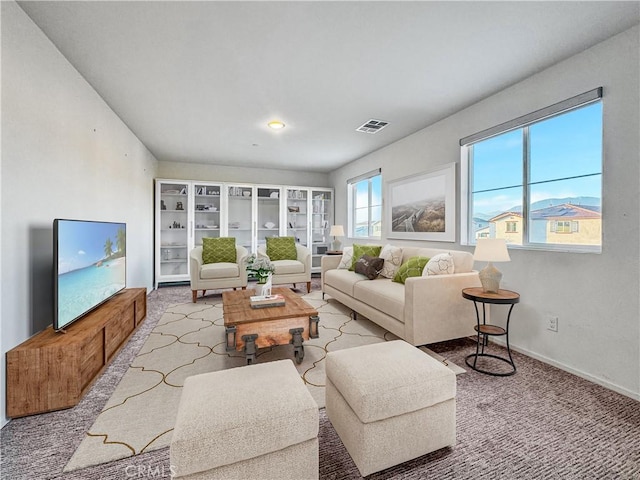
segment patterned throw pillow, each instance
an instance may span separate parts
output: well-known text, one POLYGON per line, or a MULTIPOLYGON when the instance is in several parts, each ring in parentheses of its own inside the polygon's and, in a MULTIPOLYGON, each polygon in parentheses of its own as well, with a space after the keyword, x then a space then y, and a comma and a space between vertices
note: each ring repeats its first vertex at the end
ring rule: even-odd
POLYGON ((203 240, 203 251, 202 256, 204 264, 228 262, 229 263, 236 263, 236 246, 234 237, 229 237, 211 238, 205 237, 203 240))
POLYGON ((372 257, 368 255, 364 254, 356 261, 355 268, 355 272, 366 276, 370 280, 376 279, 379 273, 382 268, 384 261, 382 258, 376 257, 372 257))
POLYGON ((343 248, 343 253, 339 264, 337 268, 340 269, 347 269, 351 266, 352 262, 353 254, 353 247, 351 246, 347 246, 343 248))
POLYGON ((352 263, 348 270, 354 271, 356 261, 363 255, 368 255, 372 257, 379 257, 380 253, 382 247, 378 245, 367 245, 353 244, 353 254, 352 263))
POLYGON ((297 252, 294 237, 290 236, 291 237, 266 237, 266 253, 271 261, 284 260, 297 260, 297 252))
POLYGON ((386 244, 383 248, 380 254, 380 258, 384 259, 384 264, 382 269, 380 273, 381 276, 392 279, 395 275, 402 262, 402 248, 394 246, 390 244, 386 244))
POLYGON ((429 257, 424 257, 419 256, 410 258, 405 264, 401 265, 392 281, 404 284, 407 278, 412 277, 418 277, 422 276, 423 269, 429 261, 429 257))
POLYGON ((422 276, 434 275, 449 274, 453 274, 455 272, 453 256, 449 252, 445 253, 438 254, 431 258, 425 267, 423 271, 422 276))

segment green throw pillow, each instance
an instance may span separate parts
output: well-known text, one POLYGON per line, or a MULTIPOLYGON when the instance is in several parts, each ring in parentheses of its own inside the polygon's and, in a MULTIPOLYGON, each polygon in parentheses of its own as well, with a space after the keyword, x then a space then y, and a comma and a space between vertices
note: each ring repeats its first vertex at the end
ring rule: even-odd
POLYGON ((297 260, 297 252, 294 237, 266 237, 266 253, 271 261, 284 260, 297 260))
POLYGON ((203 240, 203 251, 202 256, 204 264, 228 262, 229 263, 236 263, 237 256, 236 253, 236 245, 234 237, 227 237, 213 238, 205 237, 203 240))
POLYGON ((378 245, 367 245, 353 244, 353 253, 352 262, 349 271, 355 271, 355 265, 359 258, 366 254, 372 257, 379 257, 382 247, 378 245))
POLYGON ((394 276, 393 281, 404 284, 407 278, 421 276, 424 268, 431 258, 425 257, 417 256, 409 259, 406 263, 402 264, 394 276))

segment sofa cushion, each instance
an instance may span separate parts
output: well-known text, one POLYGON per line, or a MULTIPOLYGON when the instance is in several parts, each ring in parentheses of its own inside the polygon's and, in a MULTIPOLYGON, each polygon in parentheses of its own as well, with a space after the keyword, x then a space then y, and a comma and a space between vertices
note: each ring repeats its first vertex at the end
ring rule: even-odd
POLYGON ((372 257, 365 254, 360 257, 356 262, 355 267, 355 272, 366 276, 370 280, 376 279, 384 263, 383 259, 379 257, 372 257))
POLYGON ((275 268, 275 273, 276 275, 304 273, 305 269, 305 265, 301 262, 297 260, 277 260, 272 262, 275 268))
POLYGON ((205 264, 201 267, 200 274, 200 279, 220 279, 238 277, 240 276, 240 271, 238 263, 218 262, 220 263, 215 263, 205 264))
POLYGON ((284 260, 297 260, 297 252, 294 237, 288 236, 290 237, 266 237, 266 253, 271 261, 284 260))
POLYGON ((340 269, 348 269, 350 268, 352 264, 353 252, 353 248, 352 246, 348 246, 343 248, 343 253, 339 264, 337 268, 340 269))
POLYGON ((380 256, 384 261, 384 264, 380 274, 384 277, 392 279, 395 275, 402 262, 402 248, 390 244, 386 244, 382 249, 380 256))
POLYGON ((382 247, 378 245, 369 245, 353 244, 353 253, 352 264, 349 270, 354 271, 356 261, 363 255, 368 255, 372 257, 379 257, 382 247))
POLYGON ((202 239, 203 241, 203 250, 202 254, 203 264, 219 263, 223 262, 230 263, 235 263, 237 257, 235 239, 234 237, 228 237, 212 238, 206 237, 202 239))
POLYGON ((379 278, 372 281, 361 281, 353 285, 353 297, 362 302, 404 323, 405 288, 403 284, 393 282, 389 279, 383 278, 379 278))
POLYGON ((425 267, 422 274, 423 276, 434 275, 451 274, 455 273, 455 268, 453 256, 448 252, 446 253, 441 253, 431 258, 425 267))
POLYGON ((345 294, 354 297, 354 286, 359 282, 371 283, 363 276, 345 269, 334 269, 324 272, 323 283, 345 294))
POLYGON ((424 269, 430 258, 421 256, 411 258, 400 267, 397 272, 392 281, 404 284, 407 278, 412 277, 421 276, 424 269))

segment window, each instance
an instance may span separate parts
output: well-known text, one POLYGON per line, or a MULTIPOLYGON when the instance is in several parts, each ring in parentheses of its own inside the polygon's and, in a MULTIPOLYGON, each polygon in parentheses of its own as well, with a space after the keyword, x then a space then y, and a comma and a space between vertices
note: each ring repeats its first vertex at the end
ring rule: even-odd
POLYGON ((576 221, 556 221, 551 224, 551 231, 557 233, 565 233, 563 234, 577 233, 579 229, 579 223, 576 221))
POLYGON ((468 244, 473 244, 477 238, 505 238, 508 244, 534 248, 563 250, 600 251, 602 242, 602 217, 601 213, 602 179, 602 89, 598 88, 528 115, 461 140, 463 164, 463 184, 466 188, 466 198, 462 202, 466 210, 466 233, 463 237, 468 244))
POLYGON ((382 222, 382 184, 380 171, 379 169, 348 181, 349 225, 349 237, 354 238, 381 238, 382 222))

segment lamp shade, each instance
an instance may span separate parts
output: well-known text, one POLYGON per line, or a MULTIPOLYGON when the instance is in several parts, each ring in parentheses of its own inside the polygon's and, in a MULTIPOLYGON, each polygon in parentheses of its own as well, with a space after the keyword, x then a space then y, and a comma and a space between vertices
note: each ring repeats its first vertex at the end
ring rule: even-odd
POLYGON ((484 238, 482 239, 478 239, 474 254, 474 261, 500 262, 506 262, 511 260, 507 248, 505 239, 499 238, 484 238))
POLYGON ((329 236, 344 236, 344 230, 342 225, 333 225, 330 230, 329 236))

